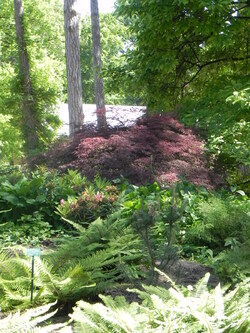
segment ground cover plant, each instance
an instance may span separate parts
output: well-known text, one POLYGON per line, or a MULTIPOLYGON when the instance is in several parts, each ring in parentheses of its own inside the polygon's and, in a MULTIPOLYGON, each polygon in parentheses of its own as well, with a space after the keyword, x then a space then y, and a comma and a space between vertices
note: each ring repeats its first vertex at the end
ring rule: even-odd
MULTIPOLYGON (((249 220, 247 215, 249 204, 246 196, 241 193, 232 194, 207 191, 205 188, 182 182, 170 188, 164 188, 157 183, 142 186, 138 186, 116 179, 116 186, 98 177, 92 185, 74 197, 79 208, 72 204, 72 196, 67 197, 57 205, 57 213, 60 213, 64 224, 69 224, 71 237, 61 238, 60 242, 39 260, 36 281, 36 305, 57 299, 61 303, 73 302, 82 297, 91 297, 110 288, 123 284, 137 284, 142 280, 156 283, 158 278, 154 273, 155 267, 168 271, 178 258, 195 259, 214 268, 222 280, 236 283, 243 280, 249 272, 247 264, 249 260, 249 220), (105 188, 116 200, 107 209, 102 192, 105 188), (85 215, 86 209, 93 210, 99 213, 104 209, 104 218, 95 219, 95 214, 85 215), (92 194, 91 198, 95 199, 94 208, 87 205, 93 205, 93 200, 81 201, 87 190, 92 194), (73 220, 69 220, 68 213, 73 220), (83 213, 79 214, 80 207, 83 213)), ((25 256, 25 250, 14 251, 7 248, 2 252, 1 269, 1 307, 6 310, 15 307, 26 307, 29 302, 30 261, 25 256)), ((22 225, 33 232, 32 223, 37 223, 39 229, 39 221, 24 220, 22 225)), ((5 238, 5 246, 9 245, 5 238)), ((37 238, 34 232, 33 240, 37 238)), ((3 241, 6 233, 2 237, 3 241)))
MULTIPOLYGON (((242 283, 234 290, 224 295, 219 284, 214 290, 208 291, 206 284, 209 277, 207 274, 196 286, 185 289, 181 289, 172 283, 172 287, 167 290, 161 287, 149 286, 144 285, 142 290, 131 290, 139 295, 140 301, 129 304, 123 296, 119 296, 113 299, 111 296, 100 296, 103 303, 92 304, 82 301, 78 302, 71 317, 75 322, 74 326, 77 332, 95 332, 95 333, 112 331, 121 333, 138 332, 169 332, 173 333, 182 332, 236 332, 249 332, 249 300, 247 295, 249 291, 249 285, 246 281, 242 283)), ((169 281, 169 279, 165 274, 159 273, 162 275, 169 281)))

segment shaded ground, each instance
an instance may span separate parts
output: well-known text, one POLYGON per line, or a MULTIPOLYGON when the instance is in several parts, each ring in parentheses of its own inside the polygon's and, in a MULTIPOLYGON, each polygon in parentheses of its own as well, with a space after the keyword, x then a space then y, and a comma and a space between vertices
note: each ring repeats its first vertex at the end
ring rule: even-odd
POLYGON ((196 184, 212 188, 221 184, 221 178, 207 167, 207 161, 203 147, 203 142, 196 136, 192 130, 184 127, 172 113, 166 115, 160 115, 146 116, 139 119, 133 126, 127 127, 115 127, 100 131, 93 126, 87 126, 77 135, 73 141, 68 139, 58 144, 49 152, 32 161, 35 164, 45 163, 49 167, 55 168, 63 172, 69 168, 78 170, 89 179, 93 179, 96 174, 111 180, 123 176, 135 184, 139 185, 157 180, 161 184, 176 182, 180 177, 196 184))
MULTIPOLYGON (((210 267, 200 264, 196 262, 183 260, 177 260, 167 267, 161 271, 167 275, 176 285, 184 286, 186 287, 195 285, 204 277, 206 273, 209 273, 208 287, 215 288, 220 282, 218 278, 210 267)), ((128 291, 122 284, 121 287, 110 289, 105 292, 105 295, 111 295, 113 298, 117 296, 124 296, 129 303, 136 302, 142 303, 140 299, 136 293, 128 291)), ((159 275, 159 278, 156 285, 167 289, 173 286, 171 284, 164 276, 159 275)), ((136 287, 140 289, 141 288, 138 284, 136 287)))

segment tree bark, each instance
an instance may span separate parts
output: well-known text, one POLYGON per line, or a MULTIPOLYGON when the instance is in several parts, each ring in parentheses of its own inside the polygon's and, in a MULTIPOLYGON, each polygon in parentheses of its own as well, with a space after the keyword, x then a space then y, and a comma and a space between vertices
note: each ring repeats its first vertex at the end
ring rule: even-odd
POLYGON ((83 124, 84 114, 83 116, 82 97, 81 68, 80 67, 80 54, 79 31, 79 18, 78 14, 76 10, 76 4, 77 0, 64 0, 64 19, 65 41, 66 58, 67 76, 68 105, 69 113, 69 134, 73 135, 80 130, 83 124))
POLYGON ((94 73, 95 93, 97 120, 98 129, 107 128, 106 113, 104 95, 103 84, 103 80, 101 74, 102 65, 101 58, 101 51, 100 32, 99 17, 98 0, 90 0, 91 6, 91 21, 92 33, 93 55, 93 67, 94 73))
POLYGON ((22 0, 14 0, 15 23, 16 29, 16 34, 18 46, 19 64, 19 72, 21 88, 22 98, 22 105, 23 111, 22 124, 25 142, 25 148, 28 153, 33 150, 37 149, 39 144, 39 140, 37 132, 37 123, 35 115, 35 102, 32 95, 32 89, 30 73, 30 68, 24 29, 23 22, 23 11, 22 0))

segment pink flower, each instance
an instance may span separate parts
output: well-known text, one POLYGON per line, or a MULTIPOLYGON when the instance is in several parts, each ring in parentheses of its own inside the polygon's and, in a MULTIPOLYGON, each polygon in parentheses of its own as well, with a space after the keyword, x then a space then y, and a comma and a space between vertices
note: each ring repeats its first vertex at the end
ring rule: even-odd
POLYGON ((96 200, 100 202, 101 200, 102 202, 102 197, 103 199, 101 192, 100 194, 99 190, 95 196, 96 200))
POLYGON ((60 201, 60 205, 63 206, 65 202, 64 199, 61 199, 60 201))

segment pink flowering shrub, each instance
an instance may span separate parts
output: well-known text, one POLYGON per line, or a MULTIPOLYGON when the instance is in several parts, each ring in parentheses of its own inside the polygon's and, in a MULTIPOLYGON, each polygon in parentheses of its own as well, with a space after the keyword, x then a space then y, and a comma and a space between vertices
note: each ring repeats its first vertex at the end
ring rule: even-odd
POLYGON ((69 209, 66 215, 66 217, 80 223, 89 223, 93 221, 99 217, 104 218, 111 212, 118 199, 118 193, 119 195, 118 189, 113 185, 109 185, 111 186, 106 186, 104 190, 95 192, 87 189, 81 193, 81 196, 74 202, 69 205, 69 209))

